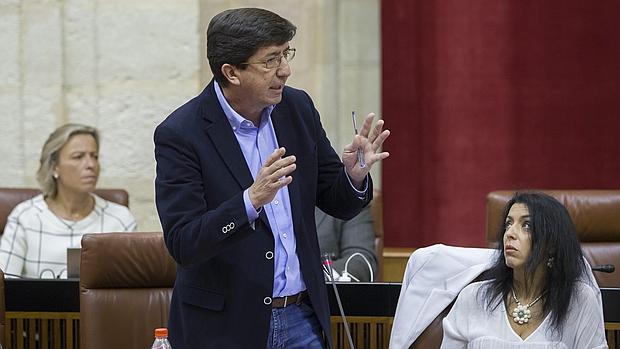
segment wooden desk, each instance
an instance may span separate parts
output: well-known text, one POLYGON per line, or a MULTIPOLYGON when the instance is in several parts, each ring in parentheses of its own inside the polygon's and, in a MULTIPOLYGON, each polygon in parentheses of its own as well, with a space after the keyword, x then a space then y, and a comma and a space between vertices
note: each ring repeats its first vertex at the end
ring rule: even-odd
MULTIPOLYGON (((5 279, 6 311, 5 348, 79 348, 79 279, 63 280, 39 280, 5 279)), ((401 283, 337 283, 338 291, 353 335, 356 348, 387 348, 395 312, 401 287, 401 283)), ((620 288, 602 288, 604 315, 610 349, 620 349, 620 288)), ((330 306, 332 329, 335 348, 349 348, 340 316, 334 292, 331 284, 327 284, 330 306)))
POLYGON ((402 282, 407 262, 411 254, 416 249, 414 248, 388 247, 384 247, 383 254, 383 281, 388 282, 402 282))
POLYGON ((5 279, 6 322, 5 327, 5 349, 14 348, 20 349, 25 348, 63 348, 70 349, 79 348, 79 279, 44 280, 34 279, 5 279))

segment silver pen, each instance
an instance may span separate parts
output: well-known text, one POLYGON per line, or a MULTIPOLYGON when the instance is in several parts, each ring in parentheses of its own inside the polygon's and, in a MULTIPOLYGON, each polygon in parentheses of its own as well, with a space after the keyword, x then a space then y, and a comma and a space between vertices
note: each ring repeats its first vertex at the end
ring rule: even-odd
MULTIPOLYGON (((358 147, 357 152, 357 156, 359 164, 360 164, 360 168, 364 168, 366 166, 364 158, 364 153, 362 149, 358 147)), ((355 111, 352 111, 352 118, 355 135, 359 134, 358 133, 356 122, 356 115, 355 111)))

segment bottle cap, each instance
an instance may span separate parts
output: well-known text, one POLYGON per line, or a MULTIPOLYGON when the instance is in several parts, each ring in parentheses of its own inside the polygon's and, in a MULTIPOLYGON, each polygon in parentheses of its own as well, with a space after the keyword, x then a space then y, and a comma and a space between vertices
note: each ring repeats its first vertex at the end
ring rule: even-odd
POLYGON ((168 329, 166 328, 156 328, 155 331, 155 337, 167 337, 168 335, 168 329))

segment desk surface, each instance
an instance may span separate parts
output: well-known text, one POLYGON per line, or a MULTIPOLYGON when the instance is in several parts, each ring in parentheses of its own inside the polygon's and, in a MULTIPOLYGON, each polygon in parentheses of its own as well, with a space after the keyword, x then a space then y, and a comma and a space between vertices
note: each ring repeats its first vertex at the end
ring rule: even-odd
MULTIPOLYGON (((7 311, 42 312, 79 312, 79 279, 5 279, 5 298, 7 311)), ((389 317, 394 316, 402 283, 364 283, 336 283, 345 313, 349 316, 382 316, 389 317)), ((601 288, 605 322, 611 322, 620 323, 620 288, 601 288)), ((333 316, 339 316, 339 311, 332 285, 326 283, 330 304, 330 311, 333 316)))

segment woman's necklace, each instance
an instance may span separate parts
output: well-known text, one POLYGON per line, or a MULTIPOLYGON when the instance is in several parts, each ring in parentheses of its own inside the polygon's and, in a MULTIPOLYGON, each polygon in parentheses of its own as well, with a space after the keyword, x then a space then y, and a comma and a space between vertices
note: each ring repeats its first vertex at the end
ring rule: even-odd
POLYGON ((89 204, 80 209, 79 212, 72 213, 68 210, 59 202, 55 200, 51 199, 47 201, 48 207, 52 213, 63 221, 70 221, 74 223, 83 219, 91 213, 94 208, 94 198, 90 197, 89 204))
POLYGON ((528 323, 528 322, 531 317, 531 312, 529 308, 535 304, 535 303, 541 299, 545 292, 542 293, 535 299, 527 305, 522 305, 516 296, 514 289, 511 289, 512 291, 513 298, 517 305, 512 311, 513 321, 518 324, 521 325, 528 323))

